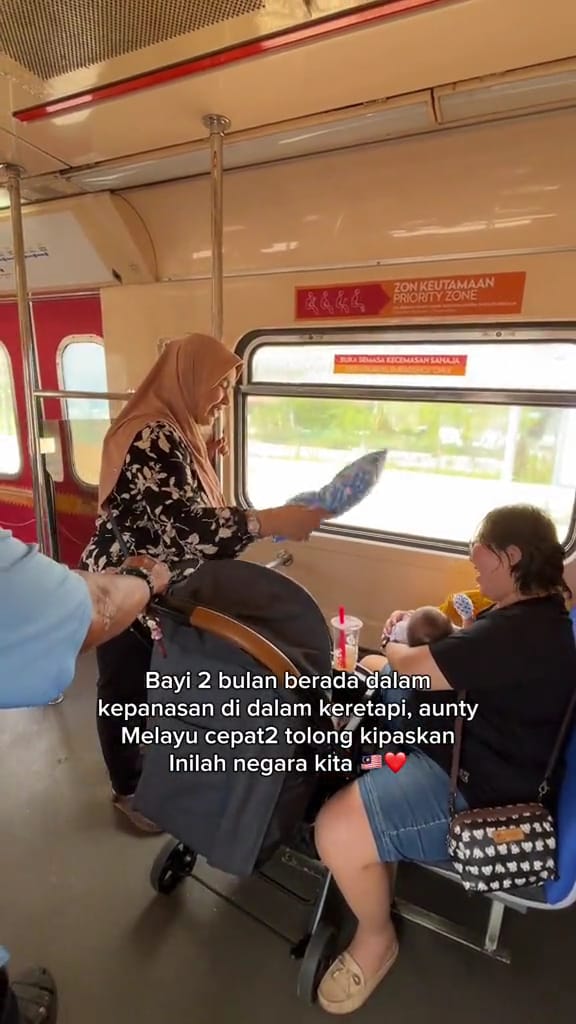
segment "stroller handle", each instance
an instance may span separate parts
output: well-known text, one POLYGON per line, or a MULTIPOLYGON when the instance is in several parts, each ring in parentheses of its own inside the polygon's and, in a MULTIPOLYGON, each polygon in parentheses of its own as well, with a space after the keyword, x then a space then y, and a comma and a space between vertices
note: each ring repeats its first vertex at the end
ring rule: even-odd
POLYGON ((283 549, 278 554, 277 558, 266 564, 265 568, 274 569, 284 566, 288 567, 294 563, 294 556, 289 552, 283 549))
POLYGON ((187 621, 189 625, 234 643, 262 664, 266 669, 274 674, 282 687, 286 675, 289 674, 296 678, 300 678, 301 672, 284 654, 280 649, 254 630, 232 617, 200 605, 191 606, 169 597, 164 597, 151 603, 151 607, 158 611, 171 613, 187 621))

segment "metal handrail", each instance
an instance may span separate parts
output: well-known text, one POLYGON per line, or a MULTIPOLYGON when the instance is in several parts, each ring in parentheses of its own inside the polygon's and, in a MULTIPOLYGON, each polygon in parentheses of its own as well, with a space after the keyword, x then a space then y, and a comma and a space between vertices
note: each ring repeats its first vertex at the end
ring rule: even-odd
MULTIPOLYGON (((204 127, 209 131, 211 163, 211 219, 212 277, 212 334, 219 341, 223 341, 223 176, 224 172, 223 161, 224 134, 231 128, 231 121, 225 116, 216 114, 209 114, 202 118, 204 127)), ((221 453, 217 452, 215 459, 215 469, 220 482, 223 483, 223 461, 221 453)), ((223 428, 223 419, 221 411, 217 416, 214 425, 215 436, 219 435, 223 428)))
POLYGON ((34 395, 34 389, 40 381, 38 368, 36 347, 28 287, 22 212, 21 180, 22 170, 18 165, 0 164, 0 173, 8 191, 13 244, 14 266, 24 387, 29 456, 32 474, 34 515, 37 540, 40 552, 48 556, 53 556, 52 536, 49 524, 50 514, 44 474, 44 465, 40 442, 40 409, 34 395))
POLYGON ((33 391, 34 397, 45 399, 63 399, 80 398, 103 399, 127 401, 134 393, 134 391, 124 392, 126 393, 112 392, 78 391, 56 390, 47 390, 41 389, 33 391))

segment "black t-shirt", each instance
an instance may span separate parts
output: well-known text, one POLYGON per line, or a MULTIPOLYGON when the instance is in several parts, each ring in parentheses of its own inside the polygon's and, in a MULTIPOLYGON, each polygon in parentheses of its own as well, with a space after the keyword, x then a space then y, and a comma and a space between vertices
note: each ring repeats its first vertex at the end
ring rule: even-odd
MULTIPOLYGON (((479 614, 473 626, 430 645, 432 657, 454 691, 418 692, 419 702, 454 702, 466 690, 465 703, 480 706, 473 720, 464 722, 459 787, 471 807, 477 808, 538 799, 538 791, 576 683, 576 646, 571 620, 560 595, 523 600, 501 609, 491 608, 479 614)), ((452 746, 426 746, 421 748, 450 774, 452 746)), ((436 729, 450 729, 454 719, 438 718, 429 724, 436 729)), ((553 794, 562 767, 561 759, 552 781, 553 794)))

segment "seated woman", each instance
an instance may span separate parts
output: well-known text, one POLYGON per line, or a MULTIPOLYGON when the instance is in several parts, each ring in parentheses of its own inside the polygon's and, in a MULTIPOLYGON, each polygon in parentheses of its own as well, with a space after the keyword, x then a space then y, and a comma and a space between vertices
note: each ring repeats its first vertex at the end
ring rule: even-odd
MULTIPOLYGON (((219 410, 229 405, 231 391, 242 361, 215 339, 197 334, 170 342, 106 435, 103 448, 99 493, 100 513, 94 535, 83 553, 80 568, 98 572, 121 564, 125 558, 111 525, 111 514, 130 554, 162 561, 173 571, 173 582, 195 569, 206 559, 236 557, 259 538, 279 536, 304 541, 329 515, 322 510, 290 505, 258 512, 227 506, 210 457, 216 448, 225 453, 223 442, 207 443, 205 438, 219 410)), ((109 704, 146 703, 146 673, 150 667, 152 640, 146 624, 141 622, 98 649, 98 699, 109 704)), ((141 757, 138 745, 123 743, 124 719, 116 717, 97 716, 98 734, 113 790, 113 802, 141 831, 154 832, 159 830, 132 808, 132 799, 141 773, 141 757)), ((145 728, 145 720, 136 719, 134 724, 145 728)))
MULTIPOLYGON (((456 811, 538 800, 538 790, 576 683, 576 646, 565 597, 571 595, 563 577, 563 552, 553 524, 543 512, 527 505, 498 508, 487 515, 470 550, 481 592, 494 603, 470 625, 428 645, 411 647, 389 641, 384 652, 392 669, 404 675, 424 675, 430 678, 431 690, 411 692, 412 729, 421 703, 453 701, 465 689, 467 703, 479 705, 476 717, 465 723, 456 811)), ((364 1003, 395 962, 399 950, 390 912, 396 864, 402 861, 437 862, 448 861, 449 798, 452 745, 411 747, 404 767, 395 775, 387 767, 369 772, 324 804, 316 823, 316 849, 359 922, 351 945, 328 970, 319 987, 318 1000, 326 1011, 337 1014, 350 1013, 364 1003)), ((386 624, 387 631, 407 613, 396 612, 386 624)), ((557 775, 549 798, 553 804, 561 779, 557 775)), ((451 730, 451 718, 441 718, 442 729, 451 730)), ((383 699, 398 701, 392 688, 383 699)))

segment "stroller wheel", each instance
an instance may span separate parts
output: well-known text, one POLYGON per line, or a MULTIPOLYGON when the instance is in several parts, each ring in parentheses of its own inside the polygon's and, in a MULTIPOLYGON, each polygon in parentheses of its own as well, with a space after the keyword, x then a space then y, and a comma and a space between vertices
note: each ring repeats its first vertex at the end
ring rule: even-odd
POLYGON ((152 865, 150 873, 150 881, 153 889, 159 894, 168 895, 175 891, 185 878, 191 875, 198 857, 182 843, 172 840, 168 840, 159 851, 152 865))
POLYGON ((336 929, 325 923, 320 923, 310 939, 303 958, 298 977, 297 996, 308 1005, 314 1004, 318 987, 325 972, 335 956, 338 936, 336 929))

